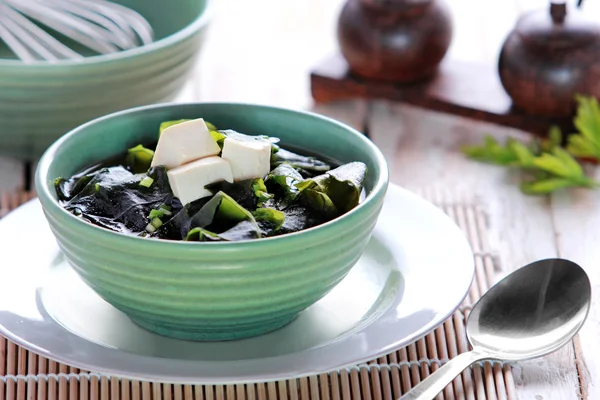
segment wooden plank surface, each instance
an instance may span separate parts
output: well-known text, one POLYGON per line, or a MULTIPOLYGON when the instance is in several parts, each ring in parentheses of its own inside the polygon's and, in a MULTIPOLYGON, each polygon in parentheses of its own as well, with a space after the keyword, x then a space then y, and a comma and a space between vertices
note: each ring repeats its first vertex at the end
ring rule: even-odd
MULTIPOLYGON (((502 265, 499 276, 536 259, 560 255, 581 263, 589 272, 595 288, 594 294, 597 304, 600 291, 600 269, 595 265, 600 255, 600 192, 577 191, 548 198, 524 197, 516 188, 515 177, 498 168, 465 160, 458 151, 460 144, 479 141, 483 132, 491 132, 502 137, 516 132, 437 114, 423 113, 416 109, 381 103, 371 104, 354 101, 315 107, 310 97, 308 84, 310 68, 336 49, 335 26, 342 0, 307 0, 294 2, 277 0, 218 0, 215 16, 202 55, 193 77, 177 101, 243 101, 314 110, 344 121, 359 129, 367 127, 371 136, 387 157, 392 171, 392 181, 411 189, 427 187, 459 189, 465 198, 483 202, 489 211, 489 224, 497 234, 491 247, 498 250, 502 265)), ((578 374, 575 361, 579 361, 581 378, 588 399, 600 399, 600 346, 596 337, 600 327, 600 312, 594 307, 575 347, 580 351, 576 356, 573 345, 542 359, 520 364, 514 372, 519 398, 537 400, 580 398, 578 374)), ((547 5, 547 0, 450 0, 455 23, 454 39, 448 55, 462 60, 495 64, 499 47, 520 12, 547 5)), ((23 165, 5 158, 0 160, 0 190, 17 188, 24 184, 23 165)), ((587 0, 586 7, 600 9, 599 2, 587 0)))
MULTIPOLYGON (((593 285, 592 296, 592 307, 587 321, 579 335, 579 341, 575 343, 580 353, 584 356, 577 359, 585 395, 590 399, 600 399, 600 343, 598 336, 600 329, 600 268, 600 192, 576 190, 569 193, 564 193, 553 195, 551 204, 559 256, 573 260, 583 266, 589 275, 593 285)), ((596 170, 596 179, 600 179, 600 170, 596 170)))
MULTIPOLYGON (((412 190, 430 186, 442 191, 459 191, 466 201, 472 200, 487 206, 490 229, 495 234, 491 248, 498 249, 502 265, 498 277, 528 263, 539 259, 557 256, 554 225, 550 198, 541 197, 526 197, 519 192, 516 182, 517 177, 509 175, 501 168, 473 162, 464 158, 459 150, 462 145, 480 142, 483 133, 491 133, 503 138, 509 133, 519 137, 520 133, 444 115, 425 112, 415 108, 380 103, 374 107, 370 116, 369 131, 374 142, 383 150, 390 165, 392 181, 412 190)), ((520 399, 578 399, 579 384, 573 346, 567 346, 562 350, 543 358, 519 364, 514 373, 520 399)))

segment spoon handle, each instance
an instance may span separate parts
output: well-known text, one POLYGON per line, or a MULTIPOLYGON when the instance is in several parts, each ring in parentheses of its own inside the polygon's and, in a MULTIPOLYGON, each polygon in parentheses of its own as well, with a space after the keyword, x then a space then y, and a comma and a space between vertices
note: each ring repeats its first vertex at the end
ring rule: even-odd
POLYGON ((449 384, 463 371, 472 364, 478 361, 483 360, 490 357, 488 355, 474 350, 469 352, 461 354, 448 362, 400 398, 400 400, 431 400, 449 384))

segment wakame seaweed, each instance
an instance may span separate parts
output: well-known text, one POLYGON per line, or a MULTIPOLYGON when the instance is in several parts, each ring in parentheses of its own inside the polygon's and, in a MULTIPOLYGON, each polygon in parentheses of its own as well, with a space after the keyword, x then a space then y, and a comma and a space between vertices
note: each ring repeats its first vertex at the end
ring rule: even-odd
POLYGON ((312 177, 332 169, 330 165, 320 160, 315 157, 299 155, 288 150, 281 148, 278 151, 272 154, 271 163, 271 167, 276 167, 284 163, 288 163, 298 171, 305 177, 312 177))
POLYGON ((330 212, 339 215, 346 213, 358 204, 366 173, 366 165, 361 162, 352 162, 341 166, 324 174, 300 182, 296 186, 304 196, 306 203, 316 210, 323 210, 328 213, 330 212))
MULTIPOLYGON (((83 171, 67 179, 59 177, 54 182, 58 200, 65 209, 88 222, 117 232, 162 240, 215 242, 257 239, 296 232, 322 224, 347 212, 359 204, 367 172, 366 164, 356 161, 341 165, 312 155, 303 155, 282 147, 277 137, 247 135, 230 129, 220 130, 206 121, 210 134, 222 149, 225 138, 268 142, 271 146, 270 172, 265 176, 233 182, 217 181, 204 187, 212 194, 184 205, 173 195, 165 166, 150 167, 156 143, 134 144, 120 155, 83 171)), ((167 128, 187 120, 163 121, 158 128, 157 137, 167 128)))
POLYGON ((265 182, 266 188, 274 194, 276 199, 273 202, 276 208, 282 210, 293 204, 299 193, 299 189, 295 186, 305 180, 300 173, 289 163, 282 163, 273 169, 267 176, 265 182))
POLYGON ((140 234, 145 233, 151 211, 162 207, 169 207, 168 213, 176 213, 181 207, 181 203, 174 197, 169 184, 165 167, 152 168, 145 174, 134 174, 121 166, 113 166, 100 169, 91 173, 89 179, 85 176, 72 178, 75 182, 66 181, 62 187, 76 187, 82 179, 87 182, 81 189, 63 204, 64 208, 83 219, 106 228, 126 233, 140 234), (152 183, 148 188, 139 184, 146 178, 152 179, 152 183))
POLYGON ((273 197, 274 195, 267 192, 267 189, 262 178, 253 178, 231 183, 226 181, 220 181, 205 186, 213 195, 221 191, 230 196, 243 207, 249 210, 253 210, 260 206, 273 197))

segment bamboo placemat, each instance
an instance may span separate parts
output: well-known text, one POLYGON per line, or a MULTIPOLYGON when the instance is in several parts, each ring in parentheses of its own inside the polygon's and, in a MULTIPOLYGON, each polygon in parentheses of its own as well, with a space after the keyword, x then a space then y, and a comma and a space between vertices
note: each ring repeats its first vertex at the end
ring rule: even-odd
MULTIPOLYGON (((432 188, 418 193, 445 211, 466 233, 475 254, 476 276, 468 296, 458 310, 436 330, 411 345, 365 364, 333 373, 286 381, 241 385, 178 385, 143 382, 116 378, 81 370, 35 355, 0 336, 0 400, 27 399, 64 399, 185 400, 346 400, 350 399, 379 400, 392 400, 398 398, 449 359, 469 350, 465 332, 465 322, 472 304, 494 283, 498 262, 488 247, 485 216, 480 206, 432 188)), ((450 385, 436 399, 448 400, 517 399, 511 367, 507 365, 484 363, 467 370, 450 385)), ((19 192, 0 195, 0 217, 32 197, 32 193, 19 192)))

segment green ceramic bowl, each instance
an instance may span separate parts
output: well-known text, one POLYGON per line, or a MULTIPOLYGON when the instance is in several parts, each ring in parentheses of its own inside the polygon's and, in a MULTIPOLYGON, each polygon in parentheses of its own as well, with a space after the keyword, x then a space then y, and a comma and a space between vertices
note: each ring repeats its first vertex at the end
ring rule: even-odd
POLYGON ((120 52, 104 55, 96 55, 83 46, 71 41, 64 43, 87 57, 82 60, 61 60, 54 62, 39 61, 29 64, 23 64, 4 43, 0 43, 0 69, 6 74, 13 76, 26 75, 32 73, 45 78, 53 78, 64 77, 65 72, 69 72, 76 76, 85 75, 92 73, 113 73, 121 70, 121 64, 129 67, 140 66, 139 57, 146 60, 151 59, 153 53, 164 51, 176 47, 181 43, 196 37, 198 32, 205 28, 209 17, 206 11, 210 0, 178 0, 175 7, 162 0, 110 0, 117 3, 133 9, 145 17, 154 30, 155 41, 148 45, 120 52))
MULTIPOLYGON (((42 61, 26 65, 16 58, 0 40, 0 155, 36 160, 48 146, 61 135, 87 121, 113 112, 138 106, 168 101, 174 98, 184 86, 199 54, 211 14, 213 0, 178 0, 176 7, 162 0, 112 0, 139 11, 149 22, 155 31, 155 42, 149 45, 108 55, 91 55, 81 60, 63 60, 53 63, 42 61)), ((85 54, 85 50, 72 43, 68 45, 85 54)))
POLYGON ((66 258, 83 280, 103 298, 142 327, 162 335, 191 340, 231 340, 258 335, 286 325, 302 311, 319 300, 341 281, 358 260, 367 244, 380 212, 388 184, 388 171, 385 159, 374 144, 354 129, 328 118, 315 114, 257 105, 222 103, 170 104, 137 108, 113 114, 87 123, 64 136, 52 145, 40 160, 36 175, 36 187, 46 218, 66 258), (129 147, 155 138, 160 121, 203 117, 219 126, 238 130, 250 134, 264 134, 280 137, 283 145, 304 149, 344 162, 359 160, 367 164, 366 198, 359 206, 337 219, 307 230, 277 237, 237 242, 199 243, 145 239, 113 232, 85 222, 69 213, 58 204, 52 182, 58 177, 68 177, 86 167, 120 153, 129 147))

